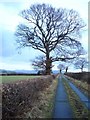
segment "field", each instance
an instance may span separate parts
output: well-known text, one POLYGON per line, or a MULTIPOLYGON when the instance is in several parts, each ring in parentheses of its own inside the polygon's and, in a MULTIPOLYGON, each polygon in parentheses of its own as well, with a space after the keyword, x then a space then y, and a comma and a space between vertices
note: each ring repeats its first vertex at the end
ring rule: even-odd
POLYGON ((24 80, 38 77, 40 76, 33 76, 27 75, 29 76, 25 75, 14 75, 12 76, 0 76, 0 83, 8 83, 20 80, 24 80))
POLYGON ((55 91, 57 84, 57 80, 55 80, 56 77, 52 75, 48 75, 46 76, 12 76, 3 76, 4 83, 2 87, 2 113, 3 119, 12 118, 46 118, 51 117, 52 113, 55 91), (32 78, 31 80, 28 78, 32 78), (20 82, 17 81, 19 81, 20 79, 20 82), (16 82, 11 82, 14 81, 16 82), (18 80, 17 79, 18 77, 18 80))

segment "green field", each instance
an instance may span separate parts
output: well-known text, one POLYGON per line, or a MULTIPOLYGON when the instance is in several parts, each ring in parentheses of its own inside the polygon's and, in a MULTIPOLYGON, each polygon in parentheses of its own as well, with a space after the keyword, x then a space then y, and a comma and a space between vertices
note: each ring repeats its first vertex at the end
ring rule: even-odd
POLYGON ((0 76, 0 83, 8 83, 20 80, 27 80, 25 79, 40 77, 38 76, 33 76, 27 75, 29 76, 21 75, 15 75, 13 76, 0 76))

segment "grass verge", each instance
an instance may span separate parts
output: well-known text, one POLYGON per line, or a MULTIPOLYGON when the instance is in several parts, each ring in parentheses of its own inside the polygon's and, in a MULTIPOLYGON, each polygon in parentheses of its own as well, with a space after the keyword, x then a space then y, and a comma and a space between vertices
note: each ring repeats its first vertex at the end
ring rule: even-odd
POLYGON ((52 118, 52 114, 54 105, 54 99, 57 85, 58 81, 56 78, 55 81, 54 79, 52 83, 45 91, 41 92, 40 91, 39 98, 32 109, 30 110, 28 111, 30 112, 25 113, 25 116, 23 117, 30 118, 52 118))
POLYGON ((63 79, 63 83, 65 87, 68 97, 70 104, 73 110, 74 116, 76 118, 88 118, 89 113, 87 109, 80 100, 80 98, 78 96, 72 89, 69 85, 67 81, 63 79))
POLYGON ((75 79, 67 76, 65 77, 69 78, 70 81, 78 88, 88 97, 90 97, 90 85, 86 82, 75 79))

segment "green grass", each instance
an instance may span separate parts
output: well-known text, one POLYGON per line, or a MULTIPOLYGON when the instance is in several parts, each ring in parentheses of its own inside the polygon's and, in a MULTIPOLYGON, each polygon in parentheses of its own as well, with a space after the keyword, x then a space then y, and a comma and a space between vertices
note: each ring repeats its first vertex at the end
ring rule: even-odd
POLYGON ((27 79, 39 77, 40 76, 31 76, 27 75, 29 76, 19 75, 15 75, 13 76, 0 76, 0 83, 8 83, 20 80, 26 80, 27 79))

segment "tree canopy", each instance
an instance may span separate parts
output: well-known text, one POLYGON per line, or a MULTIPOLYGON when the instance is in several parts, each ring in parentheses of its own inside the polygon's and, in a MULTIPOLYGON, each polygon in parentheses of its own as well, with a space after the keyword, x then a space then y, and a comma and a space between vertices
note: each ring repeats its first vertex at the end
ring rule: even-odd
POLYGON ((17 36, 17 40, 16 40, 20 48, 21 47, 31 47, 42 52, 43 52, 46 57, 46 65, 45 70, 46 68, 46 74, 50 74, 52 63, 52 62, 59 61, 64 61, 72 59, 81 54, 80 49, 82 48, 81 45, 80 39, 82 30, 85 26, 85 24, 76 11, 72 9, 71 10, 67 9, 60 8, 58 9, 55 8, 50 5, 42 4, 34 4, 28 9, 22 11, 20 15, 25 19, 24 23, 18 25, 15 35, 17 36), (59 52, 56 51, 60 50, 59 51, 59 52), (78 53, 80 54, 77 54, 78 53))

